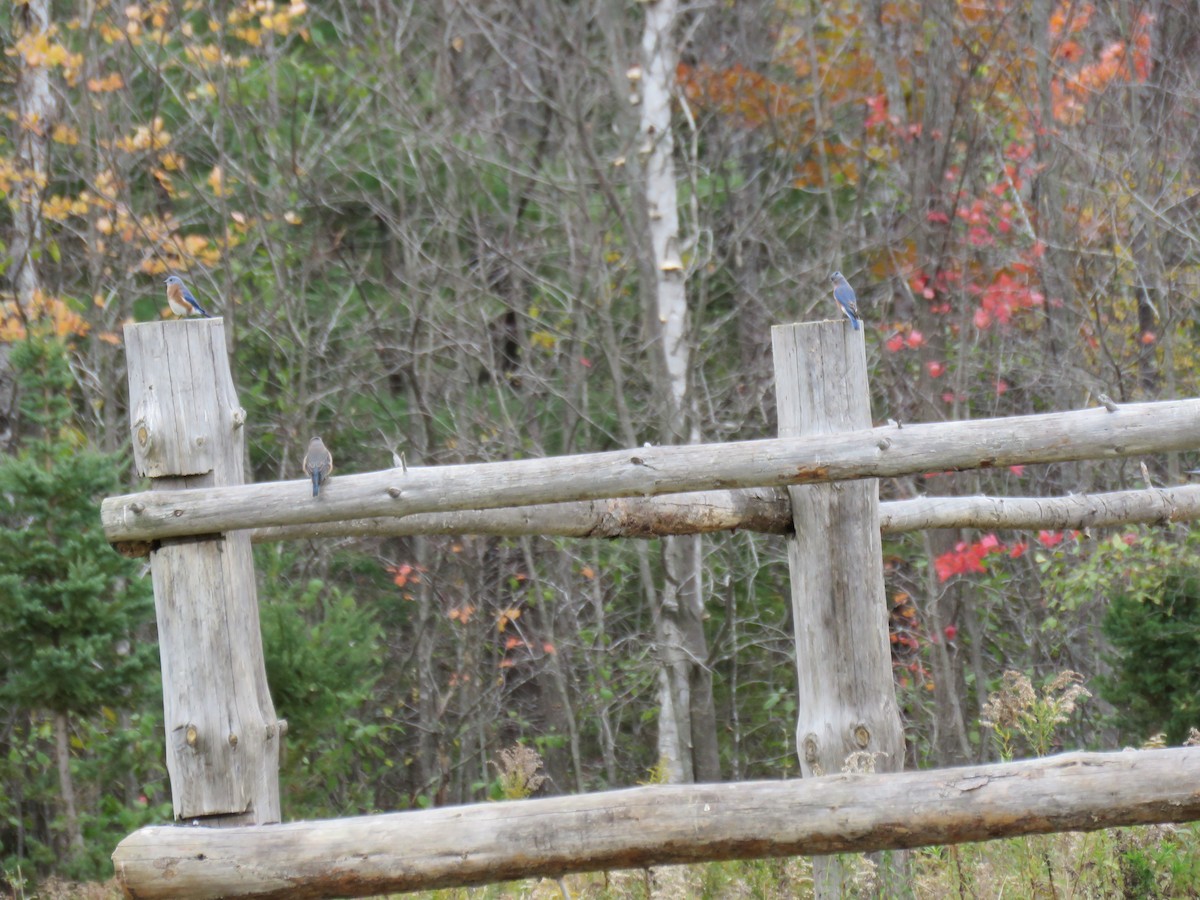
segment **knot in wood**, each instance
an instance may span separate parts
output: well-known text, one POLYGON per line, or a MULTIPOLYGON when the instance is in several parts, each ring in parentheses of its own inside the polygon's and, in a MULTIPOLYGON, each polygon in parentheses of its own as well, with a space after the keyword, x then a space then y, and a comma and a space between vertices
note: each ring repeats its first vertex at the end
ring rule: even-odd
POLYGON ((144 424, 139 424, 136 434, 138 445, 144 449, 150 444, 150 432, 148 427, 144 424))
POLYGON ((238 744, 238 737, 235 733, 230 733, 228 737, 228 742, 231 748, 236 748, 238 744))
POLYGON ((811 733, 805 737, 803 744, 805 762, 811 767, 816 768, 819 763, 819 749, 816 735, 811 733))
POLYGON ((890 447, 892 443, 890 439, 885 437, 876 443, 879 450, 886 450, 890 447))
POLYGON ((871 733, 868 727, 864 723, 859 723, 854 727, 853 732, 854 741, 859 747, 864 749, 868 747, 871 739, 871 733))
POLYGON ((194 748, 198 742, 198 730, 194 725, 190 724, 186 726, 185 735, 185 741, 188 746, 194 748))
POLYGON ((386 489, 386 492, 391 499, 399 499, 402 493, 401 489, 396 487, 390 487, 386 489))

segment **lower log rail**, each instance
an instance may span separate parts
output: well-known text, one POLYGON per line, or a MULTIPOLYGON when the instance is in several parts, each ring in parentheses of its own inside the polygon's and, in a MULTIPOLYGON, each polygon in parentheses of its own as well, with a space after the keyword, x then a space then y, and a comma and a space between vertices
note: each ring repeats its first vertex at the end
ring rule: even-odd
POLYGON ((958 843, 1024 835, 1200 819, 1200 747, 1110 753, 1076 753, 1011 763, 877 775, 843 774, 800 780, 689 785, 658 785, 600 793, 254 827, 151 826, 121 841, 113 855, 117 878, 129 898, 316 898, 357 897, 588 871, 717 860, 874 851, 958 843))

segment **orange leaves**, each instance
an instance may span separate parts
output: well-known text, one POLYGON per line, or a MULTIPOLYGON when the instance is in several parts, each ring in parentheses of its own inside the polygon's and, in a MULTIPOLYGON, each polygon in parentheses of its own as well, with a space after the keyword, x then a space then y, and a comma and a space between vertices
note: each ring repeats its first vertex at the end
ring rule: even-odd
POLYGON ((393 582, 398 587, 403 588, 410 584, 420 583, 420 569, 408 563, 404 563, 397 566, 387 566, 386 571, 393 576, 393 582))
POLYGON ((677 78, 688 100, 698 105, 712 107, 745 128, 756 128, 768 123, 773 126, 806 112, 810 106, 798 96, 795 86, 773 80, 738 63, 722 70, 703 64, 693 67, 681 62, 677 67, 677 78))
MULTIPOLYGON (((1082 65, 1075 73, 1061 72, 1051 83, 1054 120, 1067 124, 1076 124, 1082 120, 1087 100, 1102 93, 1111 85, 1146 81, 1150 75, 1152 42, 1151 33, 1154 15, 1142 11, 1133 23, 1131 40, 1108 41, 1093 61, 1082 65)), ((1075 12, 1069 23, 1066 19, 1067 11, 1074 8, 1065 2, 1050 20, 1051 37, 1057 39, 1062 33, 1075 34, 1084 30, 1091 18, 1093 8, 1087 5, 1075 12)), ((1056 42, 1054 50, 1055 60, 1067 64, 1083 60, 1086 53, 1080 44, 1069 37, 1056 42)))
POLYGON ((1049 34, 1052 41, 1057 41, 1067 34, 1076 34, 1083 30, 1089 23, 1095 11, 1094 7, 1089 3, 1080 4, 1072 3, 1061 3, 1051 15, 1049 25, 1049 34))
POLYGON ((28 327, 36 324, 58 338, 87 335, 90 327, 84 319, 72 310, 63 299, 47 295, 38 289, 35 293, 32 303, 24 309, 19 308, 15 300, 0 303, 0 342, 12 342, 26 337, 28 327))
POLYGON ((475 605, 464 604, 464 605, 452 608, 448 613, 448 617, 453 621, 459 622, 461 624, 467 624, 476 610, 475 605))
POLYGON ((86 84, 88 91, 95 93, 104 93, 113 92, 122 89, 125 85, 122 75, 118 72, 114 72, 101 78, 89 78, 86 84))

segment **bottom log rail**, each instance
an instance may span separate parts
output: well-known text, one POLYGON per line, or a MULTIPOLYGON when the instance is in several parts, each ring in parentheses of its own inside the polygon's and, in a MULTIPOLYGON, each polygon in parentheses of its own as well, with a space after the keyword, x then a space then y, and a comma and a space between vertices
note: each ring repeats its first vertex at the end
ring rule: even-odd
POLYGON ((116 877, 131 898, 334 898, 480 884, 534 876, 716 860, 874 851, 1141 824, 1200 820, 1200 747, 1112 753, 1076 753, 1020 762, 890 774, 841 774, 801 780, 690 785, 657 785, 593 794, 472 805, 362 817, 250 827, 153 826, 139 830, 120 842, 113 855, 116 877))

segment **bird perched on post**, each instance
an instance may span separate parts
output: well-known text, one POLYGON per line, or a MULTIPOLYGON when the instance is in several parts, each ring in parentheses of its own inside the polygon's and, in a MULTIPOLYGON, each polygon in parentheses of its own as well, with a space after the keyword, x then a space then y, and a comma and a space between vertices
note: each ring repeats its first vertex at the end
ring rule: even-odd
POLYGON ((333 469, 332 455, 320 437, 312 437, 303 460, 303 471, 312 478, 313 497, 318 497, 320 485, 326 481, 333 469))
POLYGON ((172 312, 179 317, 194 315, 211 318, 210 314, 204 309, 178 276, 172 275, 165 280, 168 303, 172 312))
POLYGON ((849 320, 854 330, 859 330, 860 323, 855 292, 839 270, 831 274, 830 279, 834 286, 834 296, 841 310, 849 320))

